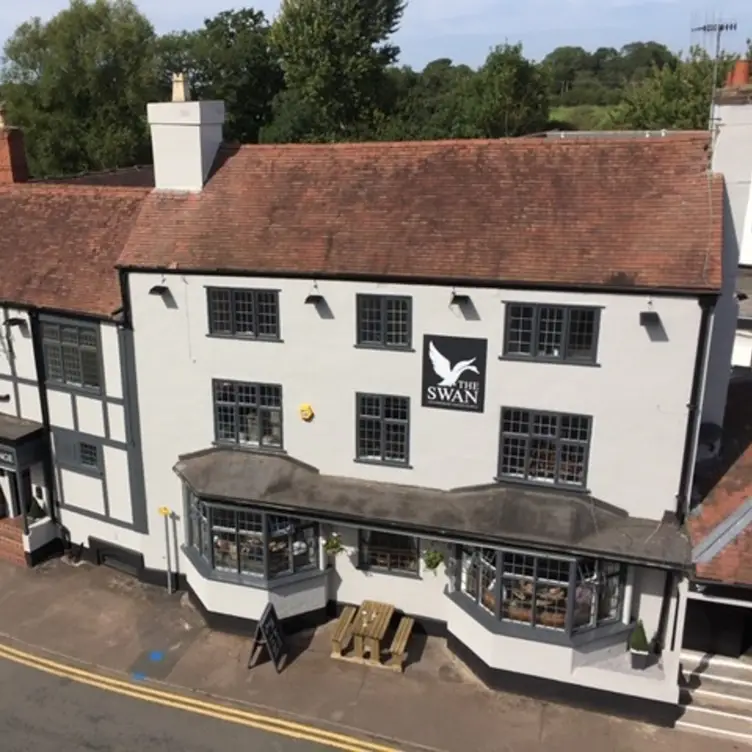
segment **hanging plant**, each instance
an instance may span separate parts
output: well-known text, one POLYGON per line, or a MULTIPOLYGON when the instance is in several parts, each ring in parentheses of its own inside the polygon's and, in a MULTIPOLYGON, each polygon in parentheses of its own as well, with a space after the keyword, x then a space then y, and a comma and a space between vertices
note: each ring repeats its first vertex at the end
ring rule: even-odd
POLYGON ((329 556, 335 556, 341 553, 345 550, 340 537, 339 533, 331 533, 324 542, 324 551, 329 556))
POLYGON ((426 568, 432 571, 436 576, 438 567, 444 562, 444 554, 440 551, 433 548, 430 548, 423 552, 423 560, 426 568))

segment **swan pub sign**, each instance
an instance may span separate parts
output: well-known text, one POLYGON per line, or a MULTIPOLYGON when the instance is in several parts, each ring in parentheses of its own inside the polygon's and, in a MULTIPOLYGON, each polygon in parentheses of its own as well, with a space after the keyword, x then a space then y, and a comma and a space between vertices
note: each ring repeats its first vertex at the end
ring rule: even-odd
POLYGON ((423 350, 422 406, 482 413, 484 408, 487 354, 487 339, 451 337, 435 335, 424 335, 423 350))

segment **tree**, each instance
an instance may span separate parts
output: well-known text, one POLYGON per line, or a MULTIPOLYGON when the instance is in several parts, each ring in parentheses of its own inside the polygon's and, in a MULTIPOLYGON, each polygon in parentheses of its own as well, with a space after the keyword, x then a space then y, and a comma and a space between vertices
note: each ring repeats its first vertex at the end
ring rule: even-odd
POLYGON ((687 58, 661 68, 655 65, 643 79, 630 85, 625 92, 623 103, 614 116, 614 125, 635 129, 704 129, 708 127, 713 86, 713 73, 716 69, 716 85, 722 85, 733 59, 728 56, 723 57, 717 67, 706 51, 698 47, 694 47, 687 58))
POLYGON ((503 45, 497 47, 491 52, 473 80, 473 87, 476 93, 472 103, 475 111, 475 121, 485 137, 494 138, 519 136, 544 130, 549 120, 549 81, 546 70, 523 57, 521 45, 503 45))
POLYGON ((387 41, 397 29, 405 7, 404 0, 283 0, 280 13, 272 27, 272 41, 284 71, 286 90, 280 94, 274 104, 275 123, 263 132, 266 141, 304 140, 317 141, 365 139, 375 133, 383 119, 383 99, 387 85, 387 67, 396 61, 399 49, 387 41))
POLYGON ((145 116, 146 105, 157 93, 155 36, 151 25, 130 0, 71 0, 70 6, 45 24, 37 17, 19 27, 4 46, 5 60, 0 74, 10 122, 25 129, 31 173, 37 177, 75 173, 150 162, 150 149, 145 116))
POLYGON ((238 11, 227 11, 205 20, 203 28, 196 31, 168 35, 159 39, 162 62, 161 80, 166 89, 172 73, 183 72, 188 76, 193 96, 199 99, 216 99, 225 101, 227 115, 225 131, 226 138, 244 143, 258 142, 260 129, 271 121, 272 102, 283 86, 282 71, 269 46, 269 26, 263 13, 250 8, 238 11))

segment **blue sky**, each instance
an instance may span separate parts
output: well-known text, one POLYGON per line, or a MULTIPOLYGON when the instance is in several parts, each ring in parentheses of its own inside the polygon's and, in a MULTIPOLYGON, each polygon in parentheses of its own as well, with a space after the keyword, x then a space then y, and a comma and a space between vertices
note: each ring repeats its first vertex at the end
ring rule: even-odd
MULTIPOLYGON (((505 42, 522 42, 527 56, 538 59, 559 45, 579 45, 591 50, 601 46, 619 47, 631 41, 658 40, 675 50, 686 49, 692 43, 712 42, 701 34, 691 34, 690 28, 720 19, 737 21, 739 31, 727 35, 726 48, 732 51, 742 51, 746 37, 752 37, 752 0, 593 0, 408 0, 408 7, 396 41, 402 47, 402 61, 418 68, 439 57, 446 57, 475 66, 482 62, 491 46, 505 42)), ((197 27, 203 18, 233 7, 233 0, 137 0, 137 4, 160 32, 197 27)), ((19 24, 33 15, 46 20, 68 5, 67 0, 1 0, 0 5, 0 39, 6 39, 19 24)), ((273 18, 279 7, 279 0, 258 0, 251 4, 273 18)))

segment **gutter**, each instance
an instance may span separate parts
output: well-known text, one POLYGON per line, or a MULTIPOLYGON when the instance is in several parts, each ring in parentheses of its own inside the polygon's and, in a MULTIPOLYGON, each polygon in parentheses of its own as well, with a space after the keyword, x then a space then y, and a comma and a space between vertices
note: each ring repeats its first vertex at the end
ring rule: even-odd
POLYGON ((167 275, 222 277, 241 277, 258 276, 271 279, 284 279, 375 283, 412 284, 419 286, 464 287, 487 289, 532 290, 562 292, 582 292, 614 294, 681 297, 717 296, 721 293, 717 287, 644 287, 640 285, 599 283, 578 284, 574 283, 539 283, 527 281, 511 281, 500 278, 478 278, 444 277, 380 273, 337 273, 308 270, 303 272, 253 269, 222 269, 218 267, 200 267, 182 268, 178 266, 137 266, 126 264, 116 264, 115 269, 120 272, 167 275))
POLYGON ((676 497, 676 512, 678 520, 682 524, 689 511, 701 422, 701 410, 704 400, 715 310, 718 296, 712 298, 704 297, 697 299, 701 309, 701 314, 695 363, 689 401, 687 423, 679 488, 676 497))

